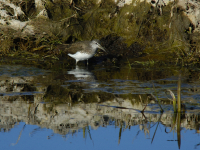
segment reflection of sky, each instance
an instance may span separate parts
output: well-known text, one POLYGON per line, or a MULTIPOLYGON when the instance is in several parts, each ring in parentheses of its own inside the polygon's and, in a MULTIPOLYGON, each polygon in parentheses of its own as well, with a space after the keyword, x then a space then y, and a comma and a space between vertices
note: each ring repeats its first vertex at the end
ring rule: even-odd
POLYGON ((45 70, 34 67, 29 67, 21 65, 12 65, 14 66, 8 65, 1 65, 0 68, 0 76, 4 76, 2 75, 9 77, 20 77, 18 76, 22 77, 41 75, 45 74, 48 72, 45 70))
MULTIPOLYGON (((155 124, 150 130, 150 134, 145 135, 143 131, 140 131, 139 126, 134 126, 130 129, 123 130, 121 137, 120 145, 118 144, 119 130, 121 129, 113 126, 101 127, 96 130, 90 129, 91 139, 87 131, 86 138, 83 138, 83 132, 81 131, 72 135, 68 135, 64 138, 63 136, 58 134, 54 134, 52 130, 44 128, 38 130, 38 126, 34 125, 26 125, 23 131, 22 130, 25 123, 21 123, 16 126, 8 132, 0 132, 0 145, 1 149, 11 150, 9 149, 18 150, 43 150, 45 149, 50 150, 54 149, 83 150, 90 150, 124 149, 144 150, 148 149, 157 150, 174 150, 178 149, 178 145, 176 140, 177 138, 177 134, 172 132, 168 134, 165 133, 165 129, 163 125, 159 124, 152 145, 151 141, 154 134, 156 128, 155 124), (20 139, 17 144, 13 146, 13 144, 17 141, 21 131, 22 131, 20 139), (139 130, 139 134, 137 134, 139 130)), ((199 134, 195 134, 195 130, 185 130, 185 129, 181 131, 181 150, 195 149, 195 146, 200 142, 199 134)), ((200 146, 196 148, 200 150, 200 146)))

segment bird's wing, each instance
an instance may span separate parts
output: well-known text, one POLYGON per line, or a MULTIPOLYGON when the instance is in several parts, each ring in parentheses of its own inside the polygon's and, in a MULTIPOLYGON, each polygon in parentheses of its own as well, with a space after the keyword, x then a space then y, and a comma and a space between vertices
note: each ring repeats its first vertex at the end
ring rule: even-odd
POLYGON ((60 49, 59 50, 64 52, 73 54, 77 52, 78 51, 80 51, 86 49, 86 45, 87 43, 82 44, 84 43, 82 42, 75 42, 77 43, 69 44, 62 44, 57 46, 56 49, 60 49))
POLYGON ((68 53, 76 53, 78 51, 84 50, 86 48, 85 44, 82 43, 84 42, 78 42, 71 44, 67 49, 68 53))

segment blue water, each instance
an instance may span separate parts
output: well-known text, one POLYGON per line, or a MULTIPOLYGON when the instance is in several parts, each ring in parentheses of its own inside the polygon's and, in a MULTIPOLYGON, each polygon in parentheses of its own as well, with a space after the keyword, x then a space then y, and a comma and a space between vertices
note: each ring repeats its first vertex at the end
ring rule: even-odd
MULTIPOLYGON (((153 142, 152 141, 153 136, 156 129, 157 124, 153 126, 150 130, 150 132, 145 134, 144 130, 140 130, 139 126, 132 126, 131 129, 123 129, 120 142, 119 141, 119 134, 120 128, 114 126, 100 127, 98 129, 94 130, 90 127, 90 134, 88 131, 85 135, 85 138, 83 138, 83 131, 81 130, 73 134, 61 135, 53 133, 52 129, 40 128, 35 125, 26 125, 23 121, 18 125, 17 125, 8 132, 0 132, 0 144, 1 149, 12 150, 20 150, 24 149, 35 150, 42 150, 46 149, 50 150, 57 149, 89 150, 116 149, 137 149, 144 150, 148 149, 161 150, 159 149, 166 150, 172 149, 174 150, 178 149, 177 134, 173 132, 167 134, 165 131, 165 127, 161 124, 158 126, 153 142), (21 133, 20 139, 19 139, 20 131, 21 133)), ((200 142, 199 135, 194 130, 190 130, 182 129, 181 134, 181 150, 196 149, 200 148, 198 145, 200 142)))

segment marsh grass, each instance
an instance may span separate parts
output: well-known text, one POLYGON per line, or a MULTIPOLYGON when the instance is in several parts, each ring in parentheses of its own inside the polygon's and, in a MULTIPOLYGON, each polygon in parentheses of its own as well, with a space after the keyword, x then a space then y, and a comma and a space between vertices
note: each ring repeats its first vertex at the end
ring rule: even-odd
MULTIPOLYGON (((170 4, 162 8, 162 16, 156 10, 151 8, 151 5, 145 2, 133 1, 134 5, 126 5, 120 9, 112 0, 101 1, 103 2, 99 4, 96 4, 97 0, 83 1, 72 1, 72 3, 67 0, 53 2, 48 0, 45 2, 45 7, 48 11, 49 19, 40 18, 36 18, 37 12, 31 7, 32 3, 28 1, 24 1, 22 5, 27 17, 32 20, 29 24, 34 26, 35 35, 33 36, 23 34, 22 31, 16 31, 3 27, 0 33, 1 38, 0 47, 0 54, 3 55, 16 56, 18 52, 20 55, 26 51, 36 53, 38 57, 57 59, 58 57, 52 52, 55 48, 57 44, 70 43, 77 41, 97 39, 100 39, 108 35, 115 34, 118 36, 123 38, 125 43, 129 46, 133 43, 136 42, 145 47, 142 53, 150 56, 147 62, 137 62, 135 63, 140 63, 145 66, 156 66, 158 60, 175 62, 179 65, 185 66, 190 65, 194 65, 199 63, 199 51, 198 38, 190 38, 195 34, 191 32, 190 20, 188 19, 174 7, 175 3, 170 4)), ((128 61, 129 68, 134 62, 128 61)))
POLYGON ((175 95, 171 90, 167 89, 165 93, 167 94, 168 92, 172 98, 167 98, 174 103, 173 104, 174 113, 180 113, 184 111, 185 110, 181 110, 181 74, 179 74, 177 86, 177 100, 175 96, 175 95))

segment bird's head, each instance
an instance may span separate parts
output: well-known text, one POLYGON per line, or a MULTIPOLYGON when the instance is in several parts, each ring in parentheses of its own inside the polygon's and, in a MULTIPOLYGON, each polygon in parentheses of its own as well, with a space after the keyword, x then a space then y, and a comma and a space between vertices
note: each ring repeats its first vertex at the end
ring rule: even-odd
POLYGON ((98 40, 93 40, 91 44, 91 45, 96 51, 97 48, 101 49, 106 52, 106 51, 99 43, 101 42, 98 40))

